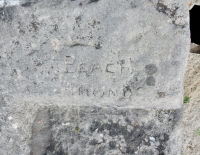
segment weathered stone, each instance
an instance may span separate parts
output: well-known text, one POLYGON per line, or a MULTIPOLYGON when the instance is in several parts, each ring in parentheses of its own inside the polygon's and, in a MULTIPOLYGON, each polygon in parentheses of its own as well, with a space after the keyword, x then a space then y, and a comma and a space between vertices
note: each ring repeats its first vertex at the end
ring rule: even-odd
POLYGON ((169 154, 174 153, 170 145, 176 145, 180 138, 175 136, 170 137, 171 133, 176 134, 180 131, 174 128, 177 124, 180 118, 181 109, 175 110, 150 110, 128 109, 124 108, 120 109, 105 108, 89 107, 80 107, 80 111, 79 109, 73 107, 63 108, 54 107, 56 108, 50 108, 51 118, 51 131, 53 136, 49 146, 46 150, 47 154, 114 154, 144 154, 141 152, 146 152, 146 154, 152 154, 149 152, 153 152, 153 154, 169 154), (148 122, 146 122, 146 117, 149 117, 148 122))
POLYGON ((50 127, 49 112, 48 108, 45 108, 38 111, 36 119, 34 121, 32 129, 31 146, 31 155, 45 154, 46 152, 47 147, 48 147, 51 140, 52 139, 51 134, 50 127))
POLYGON ((190 52, 192 53, 196 53, 200 54, 200 45, 194 44, 196 43, 191 43, 191 48, 190 52))
MULTIPOLYGON (((181 148, 181 131, 180 124, 183 90, 182 85, 186 62, 190 47, 188 2, 183 0, 169 1, 162 0, 155 1, 113 0, 109 1, 103 0, 57 0, 43 0, 39 1, 23 2, 20 6, 4 7, 0 10, 0 28, 1 32, 0 53, 0 92, 4 100, 4 106, 2 110, 7 118, 11 118, 10 123, 20 140, 12 145, 20 148, 20 155, 30 154, 35 155, 95 154, 118 154, 161 155, 166 154, 179 155, 181 148)), ((0 149, 1 154, 6 154, 6 149, 0 149)), ((15 152, 14 147, 8 151, 15 152)), ((6 131, 1 132, 7 136, 6 131)))

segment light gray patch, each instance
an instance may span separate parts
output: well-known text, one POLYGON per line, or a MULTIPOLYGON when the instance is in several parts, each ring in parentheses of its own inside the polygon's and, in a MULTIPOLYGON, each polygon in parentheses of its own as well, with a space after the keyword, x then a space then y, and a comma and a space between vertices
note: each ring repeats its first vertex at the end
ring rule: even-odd
POLYGON ((152 75, 157 72, 158 69, 155 64, 149 64, 145 66, 145 70, 146 74, 151 75, 152 75))
POLYGON ((148 78, 147 76, 146 83, 148 86, 155 86, 155 82, 156 82, 155 78, 153 76, 149 76, 148 78))

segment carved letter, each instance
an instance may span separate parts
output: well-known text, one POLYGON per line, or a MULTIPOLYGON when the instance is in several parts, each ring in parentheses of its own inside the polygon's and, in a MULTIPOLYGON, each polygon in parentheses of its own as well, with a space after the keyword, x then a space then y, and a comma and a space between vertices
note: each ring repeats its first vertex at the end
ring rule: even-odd
POLYGON ((83 64, 80 64, 79 68, 79 72, 82 72, 87 73, 86 69, 85 68, 85 63, 81 63, 83 64))
POLYGON ((66 73, 75 73, 76 71, 77 70, 72 68, 71 69, 72 65, 68 65, 70 66, 67 66, 65 74, 66 73))
POLYGON ((113 73, 115 72, 111 70, 111 66, 115 65, 113 64, 107 64, 106 68, 106 72, 113 73))
POLYGON ((116 63, 109 63, 111 64, 107 64, 106 68, 106 72, 111 73, 120 72, 121 69, 120 64, 116 63))
POLYGON ((95 90, 94 89, 93 94, 95 97, 98 97, 102 98, 104 96, 104 92, 102 91, 95 90))
POLYGON ((125 98, 127 93, 130 95, 132 95, 132 91, 130 87, 131 86, 125 86, 123 89, 123 95, 125 98))
POLYGON ((83 95, 86 94, 84 95, 89 96, 89 90, 82 87, 80 87, 79 90, 79 95, 83 95))
POLYGON ((91 76, 88 72, 85 66, 85 63, 81 63, 79 67, 79 72, 82 73, 82 72, 86 74, 86 76, 91 76))
POLYGON ((76 58, 72 55, 73 56, 67 56, 65 57, 65 61, 67 65, 66 72, 64 73, 72 73, 76 72, 76 69, 70 69, 74 63, 75 59, 76 58))
POLYGON ((122 65, 125 64, 125 60, 119 60, 118 63, 121 67, 121 75, 123 71, 123 69, 126 68, 122 65))
POLYGON ((112 91, 114 90, 109 89, 109 93, 108 96, 109 98, 112 93, 112 96, 116 96, 114 92, 112 91))
POLYGON ((65 59, 67 65, 73 65, 75 60, 75 58, 72 54, 72 56, 66 56, 65 59))
POLYGON ((102 70, 99 64, 93 64, 91 71, 91 73, 96 71, 94 70, 100 70, 102 73, 102 70))

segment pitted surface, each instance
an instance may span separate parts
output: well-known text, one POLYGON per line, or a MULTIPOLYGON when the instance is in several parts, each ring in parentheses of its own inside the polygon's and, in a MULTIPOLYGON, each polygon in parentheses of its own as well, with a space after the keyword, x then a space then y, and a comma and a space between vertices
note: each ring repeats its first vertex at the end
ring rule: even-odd
MULTIPOLYGON (((186 1, 178 0, 174 1, 160 0, 143 0, 139 1, 129 0, 72 0, 42 0, 38 1, 22 1, 19 6, 12 6, 6 2, 0 10, 0 93, 3 98, 4 107, 2 107, 3 115, 8 121, 0 120, 3 124, 10 123, 9 127, 20 137, 18 143, 10 141, 15 147, 9 149, 10 152, 20 151, 19 155, 35 154, 39 155, 68 154, 140 154, 163 155, 163 153, 174 155, 180 154, 180 129, 179 125, 183 92, 182 86, 187 57, 190 45, 188 15, 188 5, 186 1)), ((8 138, 14 136, 7 130, 1 130, 1 134, 8 138)), ((8 149, 0 149, 3 154, 14 154, 7 153, 8 149)))
POLYGON ((1 33, 0 54, 1 66, 0 70, 1 80, 0 78, 1 89, 3 94, 28 96, 49 95, 66 96, 71 99, 86 101, 92 104, 106 102, 118 103, 121 101, 126 102, 132 106, 156 107, 161 106, 167 108, 180 107, 182 98, 178 97, 182 95, 182 81, 186 58, 188 53, 189 41, 188 20, 188 13, 183 12, 185 4, 180 0, 171 4, 162 0, 157 3, 149 1, 131 1, 123 2, 120 0, 107 2, 103 0, 97 1, 69 1, 65 0, 61 1, 46 1, 44 0, 33 3, 26 7, 22 6, 8 7, 3 8, 0 15, 1 23, 1 33), (158 96, 158 92, 164 92, 165 96, 161 98, 158 96), (168 101, 173 99, 173 103, 168 101), (174 104, 174 102, 179 102, 179 104, 174 104))

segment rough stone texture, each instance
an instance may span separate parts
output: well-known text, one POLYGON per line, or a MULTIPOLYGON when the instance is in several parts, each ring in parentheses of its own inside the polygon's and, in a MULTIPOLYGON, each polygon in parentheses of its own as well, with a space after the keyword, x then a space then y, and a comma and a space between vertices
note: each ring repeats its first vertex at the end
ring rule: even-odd
MULTIPOLYGON (((103 0, 42 0, 31 3, 24 3, 20 6, 4 7, 0 10, 0 91, 5 104, 2 108, 2 113, 9 121, 13 134, 20 137, 17 143, 12 142, 20 152, 16 154, 25 155, 30 154, 34 155, 95 154, 117 154, 162 155, 166 154, 177 155, 181 152, 181 131, 180 126, 183 91, 182 84, 190 44, 188 18, 188 2, 183 0, 169 1, 143 0, 139 1, 131 0, 113 0, 109 1, 103 0)), ((6 137, 11 136, 5 131, 1 131, 6 137)), ((7 149, 0 149, 6 155, 7 149)), ((14 147, 8 150, 15 152, 14 147)), ((5 120, 2 124, 6 124, 5 120)))
POLYGON ((189 155, 187 154, 194 155, 198 155, 200 151, 200 133, 199 135, 200 128, 200 124, 199 120, 200 116, 200 105, 199 107, 200 101, 200 81, 199 79, 200 75, 199 71, 200 67, 200 55, 198 54, 190 53, 188 60, 188 64, 187 69, 185 75, 185 81, 184 86, 185 96, 191 97, 190 98, 190 102, 185 104, 184 103, 183 128, 183 136, 182 155, 189 155))
MULTIPOLYGON (((175 152, 171 150, 172 145, 176 145, 176 141, 181 140, 173 137, 170 138, 171 132, 174 132, 174 127, 177 123, 179 119, 181 110, 148 110, 126 109, 125 108, 118 110, 110 108, 84 107, 80 107, 80 111, 76 108, 72 107, 64 108, 59 108, 55 107, 50 109, 50 115, 49 119, 51 123, 51 128, 49 129, 52 133, 52 140, 47 142, 48 144, 50 143, 49 147, 45 150, 47 154, 86 154, 90 155, 96 154, 100 155, 109 154, 147 154, 151 155, 156 154, 170 154, 175 152), (167 127, 162 125, 167 123, 167 127), (150 119, 146 120, 151 115, 150 119)), ((176 132, 172 134, 177 134, 179 131, 175 131, 176 132)))
POLYGON ((191 47, 190 51, 191 53, 195 53, 200 54, 200 46, 198 44, 192 43, 191 42, 191 47))

